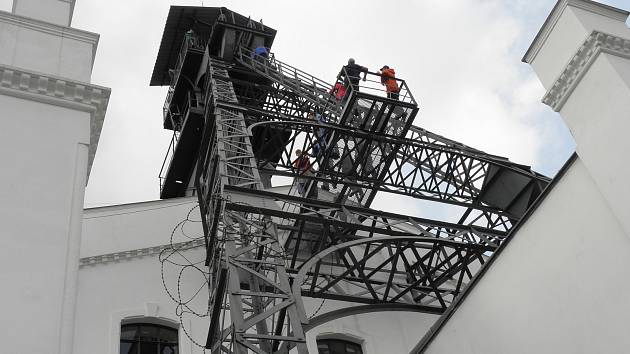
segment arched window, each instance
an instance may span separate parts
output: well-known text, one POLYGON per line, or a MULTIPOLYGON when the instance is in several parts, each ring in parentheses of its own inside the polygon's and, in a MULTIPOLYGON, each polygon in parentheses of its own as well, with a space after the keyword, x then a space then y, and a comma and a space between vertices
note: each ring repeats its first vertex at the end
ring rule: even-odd
POLYGON ((362 354, 363 352, 360 344, 351 341, 334 338, 327 338, 323 339, 317 339, 318 354, 362 354))
POLYGON ((132 323, 121 325, 120 354, 178 354, 178 333, 177 329, 161 325, 146 323, 132 323))

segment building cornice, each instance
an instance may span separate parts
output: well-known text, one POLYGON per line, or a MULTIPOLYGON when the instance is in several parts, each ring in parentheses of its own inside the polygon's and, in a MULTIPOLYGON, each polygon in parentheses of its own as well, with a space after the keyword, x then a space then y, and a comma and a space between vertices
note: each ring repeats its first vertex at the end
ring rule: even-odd
POLYGON ((117 252, 81 258, 80 261, 80 268, 102 264, 116 262, 127 261, 138 258, 156 255, 167 249, 172 249, 182 251, 198 248, 204 246, 205 243, 203 238, 190 241, 157 246, 131 250, 117 252))
POLYGON ((88 168, 87 172, 88 178, 95 155, 110 95, 111 89, 99 86, 35 72, 5 65, 0 65, 0 94, 82 111, 90 113, 90 138, 88 168))
POLYGON ((3 23, 9 24, 60 37, 88 43, 92 45, 92 63, 94 63, 97 48, 99 40, 99 34, 70 27, 62 26, 40 20, 18 15, 0 10, 0 24, 3 23))
POLYGON ((567 6, 571 6, 620 21, 625 22, 630 12, 613 7, 588 0, 559 0, 554 7, 523 57, 522 61, 531 64, 544 44, 560 18, 567 6))
POLYGON ((562 108, 571 94, 575 89, 590 67, 602 52, 630 59, 630 40, 609 34, 597 31, 593 31, 580 47, 576 53, 571 59, 563 71, 543 98, 542 102, 550 106, 554 111, 559 112, 562 108))

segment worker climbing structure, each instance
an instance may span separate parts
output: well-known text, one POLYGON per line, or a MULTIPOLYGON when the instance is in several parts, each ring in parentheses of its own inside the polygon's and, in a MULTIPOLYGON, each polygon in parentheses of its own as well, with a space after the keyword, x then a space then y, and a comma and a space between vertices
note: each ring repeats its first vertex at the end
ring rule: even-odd
POLYGON ((197 195, 203 224, 209 280, 209 320, 206 347, 217 353, 243 353, 308 352, 305 342, 306 331, 319 320, 379 310, 406 310, 442 314, 495 251, 550 180, 526 167, 472 148, 417 127, 419 103, 403 79, 396 79, 400 90, 398 100, 388 99, 377 73, 368 72, 366 81, 350 88, 348 95, 339 101, 331 91, 337 82, 321 80, 279 59, 273 52, 263 57, 254 53, 255 47, 271 48, 277 31, 224 8, 172 6, 169 13, 151 84, 170 87, 164 108, 164 128, 173 130, 173 138, 161 175, 161 198, 197 195), (435 220, 419 215, 403 215, 371 208, 378 193, 392 193, 458 212, 456 219, 435 220), (305 297, 346 301, 347 308, 308 319, 302 302, 305 297), (301 150, 309 162, 309 168, 296 168, 296 150, 301 150))

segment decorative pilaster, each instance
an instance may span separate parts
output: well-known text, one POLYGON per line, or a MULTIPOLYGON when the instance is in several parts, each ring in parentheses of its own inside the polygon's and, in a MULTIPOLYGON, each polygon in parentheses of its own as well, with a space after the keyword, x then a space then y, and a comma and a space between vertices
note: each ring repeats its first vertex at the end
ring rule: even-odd
POLYGON ((0 94, 63 107, 90 113, 90 139, 87 174, 88 178, 95 155, 111 91, 109 88, 66 79, 44 74, 30 72, 23 69, 0 65, 0 94))
POLYGON ((554 111, 559 112, 586 72, 601 53, 606 53, 620 57, 630 59, 630 40, 594 30, 591 34, 581 46, 560 75, 556 80, 549 91, 543 97, 542 102, 550 106, 554 111))

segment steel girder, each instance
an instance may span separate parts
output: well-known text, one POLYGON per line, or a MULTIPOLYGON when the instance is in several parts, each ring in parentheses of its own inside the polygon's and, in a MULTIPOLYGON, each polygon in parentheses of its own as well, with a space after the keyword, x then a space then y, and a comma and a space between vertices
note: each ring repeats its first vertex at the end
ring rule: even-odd
MULTIPOLYGON (((253 229, 261 229, 256 220, 271 220, 283 249, 263 254, 262 259, 284 262, 298 309, 302 309, 300 296, 339 300, 369 304, 389 303, 412 307, 416 311, 438 314, 445 310, 485 261, 487 252, 493 252, 507 235, 493 230, 436 221, 289 195, 226 185, 223 193, 228 197, 224 204, 223 214, 236 218, 246 227, 241 227, 241 237, 249 238, 253 229)), ((276 319, 276 337, 285 328, 284 321, 292 314, 281 310, 276 319)), ((292 347, 291 341, 273 341, 273 350, 292 347)), ((298 314, 304 326, 309 323, 306 314, 301 310, 298 314)), ((268 284, 265 290, 269 296, 279 293, 268 284)))
MULTIPOLYGON (((296 120, 294 121, 272 121, 255 123, 248 129, 268 129, 270 135, 285 131, 291 131, 292 135, 286 142, 286 147, 279 155, 279 160, 271 161, 262 157, 258 159, 259 168, 262 173, 297 177, 297 172, 292 167, 293 160, 291 154, 295 148, 310 152, 318 142, 315 131, 325 129, 330 137, 326 153, 318 155, 313 160, 317 173, 300 177, 322 182, 330 181, 346 188, 358 188, 404 195, 415 198, 456 205, 473 209, 474 213, 468 212, 462 223, 507 231, 520 216, 511 214, 495 206, 483 203, 479 201, 490 166, 500 167, 529 179, 533 177, 528 171, 518 168, 503 160, 447 145, 438 145, 405 138, 374 134, 373 132, 345 128, 333 123, 327 124, 296 120), (385 158, 392 155, 396 157, 389 165, 380 162, 385 158), (331 157, 332 151, 338 151, 339 157, 335 158, 331 157)), ((265 144, 274 144, 271 139, 257 148, 266 149, 265 144)))
POLYGON ((270 217, 226 211, 225 204, 230 198, 224 191, 225 185, 236 186, 253 190, 262 189, 243 114, 239 112, 224 108, 220 103, 225 103, 228 107, 237 102, 227 71, 220 62, 210 61, 208 68, 208 91, 207 114, 204 142, 207 151, 200 160, 203 164, 198 176, 199 199, 204 227, 207 236, 208 264, 213 275, 209 283, 211 298, 211 322, 206 346, 216 352, 223 351, 238 353, 246 353, 251 350, 256 353, 271 353, 273 342, 283 343, 288 341, 297 343, 298 353, 306 353, 305 338, 297 313, 296 301, 291 292, 288 276, 284 266, 282 248, 279 243, 275 225, 270 217), (282 311, 287 324, 276 335, 273 331, 276 317, 282 311), (226 311, 229 303, 229 315, 226 311), (229 322, 225 325, 226 317, 229 322))
MULTIPOLYGON (((416 103, 411 93, 406 93, 409 102, 394 101, 358 92, 354 93, 345 108, 327 92, 333 86, 272 57, 266 61, 251 60, 246 50, 238 49, 236 59, 245 67, 274 83, 277 88, 299 94, 301 107, 307 107, 308 103, 327 117, 327 122, 337 128, 352 128, 350 136, 361 131, 370 135, 368 139, 379 140, 375 147, 355 141, 342 144, 350 148, 351 159, 339 159, 336 165, 356 165, 358 160, 365 168, 369 163, 381 169, 380 174, 374 169, 362 168, 371 174, 370 189, 363 190, 361 204, 369 206, 378 190, 467 207, 460 218, 462 223, 491 225, 507 231, 522 215, 522 209, 510 212, 502 205, 493 205, 484 197, 493 176, 492 169, 507 170, 526 179, 532 188, 532 200, 549 183, 549 179, 533 172, 526 166, 515 164, 506 159, 480 151, 412 125, 417 109, 416 103), (390 141, 385 145, 375 136, 407 139, 390 141)), ((262 120, 294 120, 296 115, 282 115, 276 110, 262 120)), ((272 171, 266 160, 258 164, 266 173, 285 174, 286 170, 272 171)), ((331 162, 322 159, 319 166, 330 166, 331 162)), ((339 193, 339 201, 344 200, 345 193, 339 193)), ((313 133, 307 140, 313 145, 313 133)), ((298 116, 304 117, 303 111, 296 111, 298 116)), ((343 139, 334 139, 331 143, 336 143, 343 139)), ((303 146, 304 151, 311 146, 303 146)))
MULTIPOLYGON (((443 312, 485 261, 486 257, 500 245, 517 217, 481 200, 490 168, 495 166, 529 176, 533 181, 544 180, 505 160, 486 154, 412 126, 417 109, 415 102, 399 102, 355 92, 343 109, 327 92, 329 84, 278 61, 260 63, 239 54, 236 58, 245 68, 213 60, 208 64, 206 118, 196 182, 207 245, 207 262, 211 272, 210 289, 211 320, 207 346, 215 352, 242 353, 248 350, 258 353, 285 352, 296 344, 300 353, 304 353, 304 326, 308 321, 300 296, 334 299, 367 304, 391 304, 431 313, 443 312), (328 130, 325 152, 316 158, 317 174, 298 176, 307 180, 337 183, 336 198, 331 202, 264 191, 260 173, 294 176, 290 152, 299 144, 303 150, 313 149, 315 129, 328 130), (448 223, 366 209, 378 191, 385 191, 469 208, 458 223, 448 223), (261 130, 292 133, 282 150, 272 158, 256 154, 249 140, 261 130), (304 120, 305 113, 314 108, 328 118, 329 125, 304 120), (250 78, 231 78, 229 72, 249 72, 250 78), (331 156, 333 145, 339 150, 339 159, 331 156)), ((257 149, 264 150, 264 142, 257 149)))
POLYGON ((317 243, 318 246, 309 247, 308 251, 313 254, 322 250, 327 243, 336 243, 357 238, 372 237, 376 235, 405 236, 411 235, 437 238, 465 244, 483 245, 491 250, 497 248, 507 236, 507 232, 471 225, 465 225, 376 210, 349 204, 343 204, 267 191, 258 190, 254 191, 239 187, 225 186, 225 193, 229 194, 231 200, 223 206, 228 210, 272 216, 280 230, 286 231, 281 238, 288 256, 292 259, 291 268, 296 267, 294 259, 300 254, 288 252, 303 248, 294 244, 305 234, 315 234, 316 238, 309 241, 305 240, 301 242, 317 243), (318 224, 316 229, 298 231, 297 223, 318 224), (334 238, 326 233, 335 233, 334 238), (259 200, 264 200, 264 204, 259 204, 259 200))
MULTIPOLYGON (((471 279, 475 270, 472 266, 472 262, 477 262, 477 269, 485 262, 483 253, 493 250, 493 248, 472 244, 467 245, 438 238, 411 236, 383 236, 364 239, 358 239, 333 245, 312 257, 302 265, 293 282, 293 293, 299 296, 321 297, 369 304, 390 303, 398 303, 416 306, 430 313, 442 313, 459 293, 464 285, 471 279)), ((301 309, 302 323, 308 323, 306 313, 301 309)))
MULTIPOLYGON (((249 122, 255 122, 263 120, 272 120, 276 117, 282 117, 285 119, 298 119, 311 109, 312 104, 293 92, 288 90, 276 83, 253 83, 248 81, 237 79, 232 80, 240 108, 246 110, 246 120, 249 122)), ((237 70, 232 67, 231 71, 237 70)))
POLYGON ((298 95, 303 99, 311 103, 314 107, 318 107, 324 114, 340 116, 341 109, 341 105, 329 91, 333 86, 326 82, 288 64, 277 60, 273 55, 267 60, 255 60, 251 51, 243 47, 239 47, 235 54, 236 61, 250 70, 298 95))

